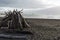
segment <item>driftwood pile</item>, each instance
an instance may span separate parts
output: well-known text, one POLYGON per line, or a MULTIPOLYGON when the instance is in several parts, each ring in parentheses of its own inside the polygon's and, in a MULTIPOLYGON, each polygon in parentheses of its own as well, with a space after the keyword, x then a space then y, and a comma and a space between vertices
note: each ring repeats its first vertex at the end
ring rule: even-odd
POLYGON ((30 27, 23 17, 22 18, 21 12, 22 14, 22 10, 20 11, 14 10, 12 11, 6 12, 5 11, 6 15, 2 20, 0 24, 1 24, 0 27, 2 28, 3 27, 7 27, 9 29, 13 29, 14 31, 14 29, 22 31, 20 30, 23 30, 23 28, 28 27, 30 27))

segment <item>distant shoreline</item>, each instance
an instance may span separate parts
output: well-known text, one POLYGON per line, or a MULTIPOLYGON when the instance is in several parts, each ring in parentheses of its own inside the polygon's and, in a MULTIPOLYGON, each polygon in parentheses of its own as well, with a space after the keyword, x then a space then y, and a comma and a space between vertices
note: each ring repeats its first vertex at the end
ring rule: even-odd
POLYGON ((60 20, 60 19, 55 19, 43 18, 24 18, 27 19, 39 19, 50 20, 60 20))

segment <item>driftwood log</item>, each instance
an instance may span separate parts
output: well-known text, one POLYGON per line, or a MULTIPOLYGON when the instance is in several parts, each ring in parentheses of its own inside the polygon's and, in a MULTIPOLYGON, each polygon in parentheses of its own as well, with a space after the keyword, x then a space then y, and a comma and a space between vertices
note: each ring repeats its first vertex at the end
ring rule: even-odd
POLYGON ((6 15, 2 20, 0 24, 1 24, 0 27, 8 27, 8 29, 14 29, 21 30, 26 27, 31 27, 29 25, 22 16, 21 14, 22 12, 21 11, 13 10, 13 12, 9 11, 10 12, 6 12, 6 15))

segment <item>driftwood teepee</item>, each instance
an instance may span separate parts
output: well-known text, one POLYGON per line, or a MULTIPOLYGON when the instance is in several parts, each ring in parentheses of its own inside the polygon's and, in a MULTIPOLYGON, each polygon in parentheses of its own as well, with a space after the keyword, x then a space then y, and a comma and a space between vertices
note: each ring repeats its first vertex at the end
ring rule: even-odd
POLYGON ((6 12, 6 16, 2 19, 0 27, 5 26, 7 26, 9 30, 10 29, 14 29, 21 30, 26 27, 30 27, 23 17, 22 16, 21 14, 22 12, 21 13, 22 9, 21 11, 13 10, 13 13, 12 11, 6 12))

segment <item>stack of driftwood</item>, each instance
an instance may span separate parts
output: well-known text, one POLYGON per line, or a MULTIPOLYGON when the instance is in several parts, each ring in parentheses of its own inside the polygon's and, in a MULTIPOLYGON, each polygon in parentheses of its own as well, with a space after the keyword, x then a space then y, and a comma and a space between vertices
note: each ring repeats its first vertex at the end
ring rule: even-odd
POLYGON ((23 17, 22 18, 21 12, 22 14, 22 10, 18 11, 17 10, 13 10, 13 11, 6 12, 5 11, 6 15, 2 20, 0 24, 1 24, 0 27, 7 27, 8 29, 12 29, 15 30, 13 29, 20 30, 21 30, 26 27, 30 27, 23 17))

